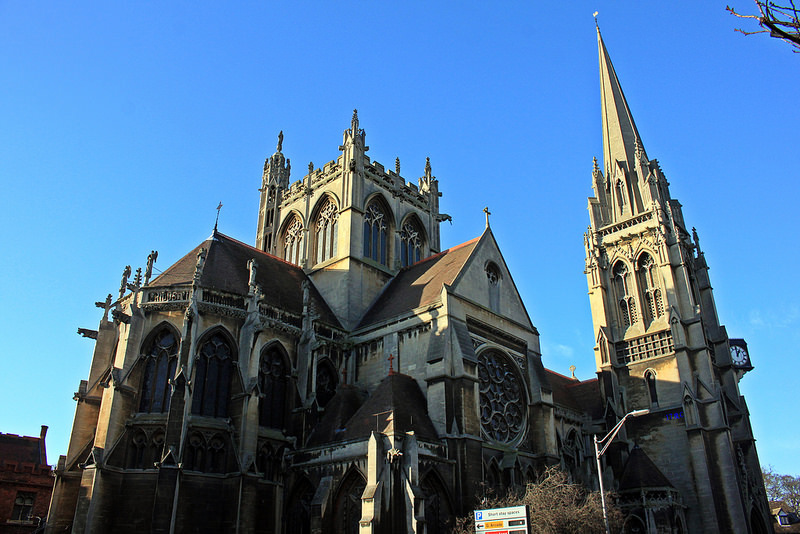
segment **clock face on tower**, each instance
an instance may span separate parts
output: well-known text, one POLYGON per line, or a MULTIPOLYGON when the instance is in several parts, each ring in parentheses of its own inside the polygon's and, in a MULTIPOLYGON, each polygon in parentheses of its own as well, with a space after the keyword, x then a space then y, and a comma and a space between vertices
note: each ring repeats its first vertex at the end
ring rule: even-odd
POLYGON ((730 346, 731 354, 731 358, 734 365, 738 367, 744 367, 749 365, 749 356, 747 352, 743 347, 735 345, 730 346))

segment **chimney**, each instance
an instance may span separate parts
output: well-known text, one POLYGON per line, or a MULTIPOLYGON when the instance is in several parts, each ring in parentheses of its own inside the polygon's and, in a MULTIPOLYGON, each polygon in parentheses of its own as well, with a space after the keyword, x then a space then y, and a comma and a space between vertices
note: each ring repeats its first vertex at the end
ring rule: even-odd
POLYGON ((47 465, 46 449, 45 440, 46 434, 49 427, 45 425, 41 425, 40 437, 39 439, 40 461, 40 465, 47 465))

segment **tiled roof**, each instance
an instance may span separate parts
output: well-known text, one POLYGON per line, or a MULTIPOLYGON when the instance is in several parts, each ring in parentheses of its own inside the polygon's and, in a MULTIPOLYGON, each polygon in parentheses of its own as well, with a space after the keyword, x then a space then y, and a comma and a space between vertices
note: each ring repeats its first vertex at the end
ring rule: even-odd
POLYGON ((440 297, 443 285, 453 283, 480 239, 479 237, 422 260, 401 270, 394 278, 372 306, 364 315, 358 327, 362 327, 404 314, 414 309, 433 303, 440 297))
POLYGON ((597 379, 582 381, 562 375, 551 370, 545 369, 552 390, 554 403, 578 412, 587 413, 593 420, 603 417, 603 404, 597 379))
POLYGON ((640 447, 636 446, 632 450, 626 463, 619 483, 619 491, 643 488, 653 488, 674 487, 666 477, 640 447))
POLYGON ((427 413, 427 402, 417 383, 412 377, 398 373, 386 377, 347 423, 344 431, 340 433, 340 440, 367 439, 372 431, 385 433, 394 432, 400 434, 413 430, 418 438, 432 440, 438 439, 437 433, 427 413))
MULTIPOLYGON (((256 282, 261 288, 268 304, 281 308, 293 314, 300 315, 303 309, 303 281, 309 280, 300 267, 236 240, 216 231, 211 237, 168 268, 147 287, 171 286, 191 283, 195 270, 199 250, 205 247, 207 254, 199 284, 204 287, 241 295, 247 295, 249 290, 249 271, 247 265, 250 259, 256 259, 256 282)), ((309 283, 312 305, 322 321, 334 327, 341 328, 340 323, 312 283, 309 283)))
POLYGON ((332 399, 327 404, 323 417, 314 428, 308 440, 308 446, 322 445, 339 440, 348 420, 354 415, 362 403, 362 399, 359 395, 357 389, 351 385, 340 385, 332 399))
MULTIPOLYGON (((15 434, 8 434, 0 433, 0 463, 11 462, 19 464, 25 463, 39 466, 47 464, 46 454, 43 440, 43 436, 39 437, 20 436, 15 434)), ((43 433, 47 430, 44 428, 43 433)))

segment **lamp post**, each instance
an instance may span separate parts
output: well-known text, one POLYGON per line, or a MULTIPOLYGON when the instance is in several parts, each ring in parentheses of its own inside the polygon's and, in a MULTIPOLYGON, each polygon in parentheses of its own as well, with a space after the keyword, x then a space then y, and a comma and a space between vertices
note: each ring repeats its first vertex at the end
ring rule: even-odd
POLYGON ((596 434, 593 436, 598 476, 600 488, 603 516, 606 533, 610 534, 610 529, 608 521, 605 501, 603 480, 601 466, 600 457, 604 454, 615 437, 621 429, 628 417, 637 417, 651 413, 649 409, 642 410, 635 410, 628 413, 613 427, 609 433, 605 435, 602 439, 598 440, 596 434), (597 448, 599 444, 604 444, 602 449, 597 448))

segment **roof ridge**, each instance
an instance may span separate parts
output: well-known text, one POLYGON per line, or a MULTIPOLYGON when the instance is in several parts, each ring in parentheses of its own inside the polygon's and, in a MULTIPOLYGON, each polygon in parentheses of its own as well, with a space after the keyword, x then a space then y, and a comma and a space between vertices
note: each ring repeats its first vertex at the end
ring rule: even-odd
POLYGON ((414 263, 404 267, 399 270, 398 273, 412 268, 420 265, 426 262, 434 259, 471 244, 479 240, 483 236, 478 236, 468 241, 454 246, 422 259, 414 263))
MULTIPOLYGON (((545 371, 556 375, 571 381, 580 382, 582 382, 576 377, 570 377, 557 372, 547 368, 545 368, 545 371)), ((595 380, 597 379, 592 379, 595 380)))
MULTIPOLYGON (((226 239, 253 251, 269 257, 273 259, 277 260, 302 271, 301 267, 284 259, 272 254, 262 250, 217 231, 214 235, 217 236, 222 237, 226 239)), ((213 240, 213 236, 210 238, 205 241, 213 240)))

